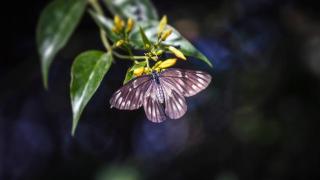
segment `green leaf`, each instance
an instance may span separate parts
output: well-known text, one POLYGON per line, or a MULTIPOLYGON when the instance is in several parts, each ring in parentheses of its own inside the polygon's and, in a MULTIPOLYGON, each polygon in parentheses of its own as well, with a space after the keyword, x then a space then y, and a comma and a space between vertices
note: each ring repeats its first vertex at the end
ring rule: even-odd
POLYGON ((112 31, 113 25, 113 20, 110 19, 91 10, 89 10, 89 13, 92 17, 96 23, 99 27, 105 30, 108 37, 110 39, 114 42, 118 41, 119 39, 119 37, 112 31))
POLYGON ((125 80, 124 78, 123 85, 130 81, 130 80, 134 78, 133 71, 132 72, 131 68, 129 68, 126 73, 125 80))
MULTIPOLYGON (((157 42, 157 29, 159 22, 157 21, 147 21, 143 22, 138 23, 140 24, 135 25, 132 31, 129 36, 130 41, 132 42, 131 45, 133 45, 135 49, 144 49, 145 43, 143 42, 147 39, 148 41, 157 42), (142 36, 148 37, 144 41, 141 37, 142 36), (141 33, 140 28, 140 27, 143 29, 143 33, 141 33)), ((180 47, 180 50, 187 56, 191 56, 203 61, 211 67, 212 67, 210 60, 199 51, 187 40, 176 30, 172 27, 168 25, 167 24, 168 28, 173 28, 173 33, 168 37, 164 44, 180 47)), ((112 28, 111 21, 104 17, 100 16, 99 18, 95 18, 98 24, 100 24, 105 30, 110 32, 112 28)), ((117 38, 112 35, 108 36, 109 37, 111 41, 116 42, 117 38)))
POLYGON ((79 119, 84 108, 87 104, 96 91, 99 86, 105 75, 108 71, 112 63, 112 52, 105 53, 101 51, 97 51, 91 50, 92 51, 87 51, 77 56, 72 66, 71 73, 71 78, 70 91, 73 114, 72 135, 74 135, 79 119))
POLYGON ((135 64, 127 70, 127 71, 123 84, 125 84, 131 80, 136 77, 133 73, 135 69, 142 67, 145 67, 146 66, 146 62, 144 61, 140 62, 135 62, 135 64))
POLYGON ((144 31, 140 26, 139 29, 140 35, 144 44, 144 47, 148 49, 149 47, 150 49, 151 45, 150 41, 146 35, 144 31))
POLYGON ((49 69, 54 57, 60 49, 64 47, 73 32, 80 20, 84 12, 87 0, 55 0, 47 6, 43 11, 38 22, 37 26, 36 35, 37 43, 41 61, 41 67, 44 85, 47 89, 48 85, 48 75, 49 69))
POLYGON ((129 17, 136 21, 157 20, 158 20, 158 15, 156 9, 155 9, 153 4, 148 0, 104 0, 105 3, 108 9, 115 15, 117 15, 116 14, 125 19, 129 18, 129 17))
MULTIPOLYGON (((173 30, 172 34, 171 34, 163 44, 179 47, 180 51, 181 51, 187 56, 191 56, 203 61, 203 62, 207 63, 211 68, 213 66, 212 65, 209 59, 205 56, 198 50, 186 39, 176 30, 172 27, 168 25, 167 28, 172 28, 173 30)), ((141 28, 143 28, 146 37, 148 37, 149 41, 156 42, 157 42, 157 27, 159 22, 155 21, 148 21, 150 22, 146 22, 140 23, 141 28)), ((141 41, 141 37, 140 29, 136 28, 134 28, 132 32, 130 37, 129 37, 136 49, 143 49, 144 45, 144 41, 141 41)))

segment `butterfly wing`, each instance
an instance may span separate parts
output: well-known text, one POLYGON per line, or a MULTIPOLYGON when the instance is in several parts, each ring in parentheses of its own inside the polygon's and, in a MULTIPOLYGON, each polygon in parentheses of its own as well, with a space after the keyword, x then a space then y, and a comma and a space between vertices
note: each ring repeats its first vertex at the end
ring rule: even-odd
POLYGON ((159 100, 157 95, 159 86, 156 82, 152 81, 152 83, 150 83, 150 85, 145 94, 144 103, 144 105, 143 103, 145 113, 148 119, 153 122, 159 123, 167 119, 162 105, 159 100))
POLYGON ((179 92, 186 97, 189 97, 194 95, 205 89, 210 83, 212 78, 209 74, 202 71, 187 70, 183 69, 174 68, 170 68, 160 73, 160 78, 167 83, 172 85, 175 89, 178 93, 179 92))
POLYGON ((181 117, 185 114, 187 110, 187 106, 186 101, 184 97, 180 91, 173 85, 172 84, 167 82, 166 80, 160 79, 160 83, 162 86, 162 88, 165 100, 165 114, 172 119, 178 119, 181 117))
POLYGON ((173 119, 178 119, 186 113, 187 109, 187 105, 184 96, 186 97, 193 96, 207 87, 211 80, 211 76, 205 72, 199 71, 187 70, 172 68, 164 71, 159 74, 160 83, 158 84, 153 80, 151 75, 140 76, 130 81, 116 92, 115 92, 110 100, 111 107, 115 107, 119 109, 130 110, 137 109, 143 105, 144 106, 144 110, 148 119, 154 122, 161 122, 166 120, 167 116, 173 119), (165 109, 161 103, 158 96, 159 90, 163 92, 165 109))
POLYGON ((144 99, 144 95, 146 91, 152 82, 152 77, 148 75, 144 75, 133 79, 126 84, 113 94, 110 100, 111 107, 114 107, 118 109, 125 110, 132 110, 140 108, 143 104, 144 99))

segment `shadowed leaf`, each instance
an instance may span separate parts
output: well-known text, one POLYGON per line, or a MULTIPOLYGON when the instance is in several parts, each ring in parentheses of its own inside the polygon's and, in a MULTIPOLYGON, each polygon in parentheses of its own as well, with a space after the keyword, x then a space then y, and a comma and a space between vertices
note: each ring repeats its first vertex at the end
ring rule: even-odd
POLYGON ((131 18, 135 21, 157 20, 158 20, 158 16, 157 12, 152 3, 148 0, 104 0, 105 3, 108 9, 115 15, 119 15, 123 18, 126 19, 130 17, 131 18))
POLYGON ((48 85, 48 75, 49 69, 54 57, 60 49, 64 47, 73 32, 80 20, 82 16, 85 9, 86 4, 87 0, 55 0, 46 7, 41 14, 37 27, 36 38, 37 39, 38 51, 40 55, 41 63, 41 67, 44 85, 47 89, 48 85))
MULTIPOLYGON (((199 51, 186 39, 176 30, 172 27, 168 25, 168 28, 174 29, 173 30, 172 34, 166 39, 166 41, 162 43, 165 44, 173 46, 178 47, 180 51, 181 51, 187 56, 191 56, 203 61, 211 67, 212 67, 210 60, 199 51)), ((150 41, 155 42, 157 41, 157 30, 158 22, 156 21, 152 21, 148 22, 140 23, 140 25, 143 29, 145 34, 148 38, 150 41)), ((144 41, 141 41, 140 32, 139 28, 134 28, 132 32, 130 37, 129 37, 136 49, 143 49, 144 45, 144 41)))

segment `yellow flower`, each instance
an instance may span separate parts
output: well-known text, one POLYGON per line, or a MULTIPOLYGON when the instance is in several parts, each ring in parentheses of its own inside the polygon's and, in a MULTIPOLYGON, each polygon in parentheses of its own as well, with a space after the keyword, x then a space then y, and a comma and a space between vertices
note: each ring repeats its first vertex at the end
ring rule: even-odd
POLYGON ((172 52, 175 56, 179 58, 179 59, 186 60, 186 58, 182 52, 176 48, 172 46, 169 46, 168 48, 170 52, 172 52))
POLYGON ((173 30, 174 29, 169 29, 165 31, 161 34, 160 40, 163 41, 164 41, 172 34, 173 30))
POLYGON ((151 56, 150 58, 155 61, 158 61, 158 57, 156 56, 151 56))
POLYGON ((167 24, 167 17, 165 14, 160 21, 158 28, 158 37, 162 36, 161 35, 161 34, 165 28, 167 24))
POLYGON ((126 30, 127 33, 131 32, 134 25, 134 23, 133 19, 129 18, 127 21, 127 25, 126 30))
POLYGON ((160 68, 158 67, 154 69, 156 72, 160 72, 160 68))
POLYGON ((160 64, 159 64, 158 68, 163 69, 170 67, 174 65, 175 65, 175 64, 177 60, 176 58, 171 58, 169 59, 168 59, 164 61, 160 64))
POLYGON ((148 49, 150 48, 150 44, 145 44, 145 48, 148 49))
POLYGON ((144 73, 148 74, 149 73, 152 71, 151 68, 147 67, 144 68, 144 73))
POLYGON ((163 61, 158 61, 153 67, 153 69, 157 68, 163 61))
POLYGON ((134 69, 133 74, 136 76, 141 76, 143 73, 145 69, 144 67, 141 67, 134 69))
POLYGON ((112 30, 113 31, 116 33, 118 33, 123 29, 124 25, 124 21, 117 15, 115 15, 114 18, 114 26, 112 30))
POLYGON ((163 54, 164 51, 162 50, 158 50, 157 52, 156 50, 156 55, 158 55, 158 56, 162 54, 163 54))
POLYGON ((117 47, 119 47, 123 45, 125 41, 121 39, 122 40, 118 40, 115 45, 117 47))

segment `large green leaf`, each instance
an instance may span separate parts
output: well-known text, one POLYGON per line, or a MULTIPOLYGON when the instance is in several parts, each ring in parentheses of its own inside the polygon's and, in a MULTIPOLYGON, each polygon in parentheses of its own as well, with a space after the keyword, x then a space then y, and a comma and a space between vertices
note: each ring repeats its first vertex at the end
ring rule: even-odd
MULTIPOLYGON (((168 25, 168 28, 172 28, 173 30, 172 34, 169 36, 163 44, 179 47, 180 50, 187 56, 191 56, 203 61, 209 65, 211 67, 213 66, 212 65, 209 59, 205 56, 198 50, 186 39, 176 30, 172 27, 168 25)), ((139 24, 143 29, 146 35, 150 41, 155 42, 157 41, 157 29, 159 22, 157 21, 150 21, 148 22, 142 22, 139 24)), ((136 27, 135 27, 132 32, 130 38, 130 39, 133 43, 133 44, 137 49, 141 49, 144 47, 144 43, 141 39, 140 33, 140 29, 136 27)))
POLYGON ((157 20, 158 20, 158 16, 157 12, 152 3, 148 0, 104 0, 105 3, 107 7, 114 15, 116 14, 120 16, 125 19, 130 17, 136 21, 157 20))
POLYGON ((72 66, 71 73, 71 82, 70 87, 71 101, 73 113, 72 135, 74 135, 79 119, 84 108, 87 104, 96 91, 99 86, 105 75, 108 71, 112 63, 112 52, 105 53, 100 51, 96 51, 92 50, 93 51, 87 51, 77 56, 72 66))
POLYGON ((48 75, 49 69, 54 57, 59 50, 64 47, 80 20, 84 12, 87 0, 55 0, 47 6, 42 12, 37 26, 36 35, 38 50, 41 60, 41 67, 44 85, 47 89, 48 83, 48 75))

